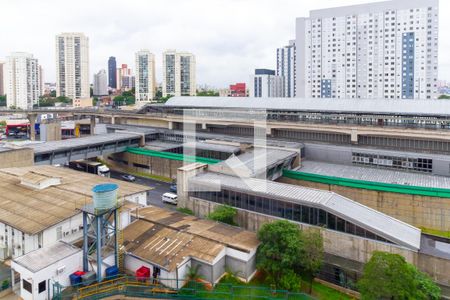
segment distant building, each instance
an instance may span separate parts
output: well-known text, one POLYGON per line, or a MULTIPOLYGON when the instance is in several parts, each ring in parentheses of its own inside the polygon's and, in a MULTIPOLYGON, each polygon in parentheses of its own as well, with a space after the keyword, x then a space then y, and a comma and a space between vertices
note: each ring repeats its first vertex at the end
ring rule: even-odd
POLYGON ((103 69, 98 72, 98 73, 94 75, 94 80, 93 95, 96 96, 101 96, 108 95, 107 76, 106 71, 103 69))
POLYGON ((40 88, 39 92, 40 92, 39 96, 45 95, 44 94, 45 90, 44 77, 44 71, 41 65, 38 65, 38 72, 39 88, 40 88))
POLYGON ((295 40, 290 40, 289 45, 277 49, 277 65, 276 74, 283 77, 283 97, 295 97, 295 81, 296 75, 295 52, 296 54, 295 40))
POLYGON ((73 107, 89 107, 93 106, 93 103, 92 98, 88 97, 89 98, 85 98, 75 99, 73 101, 73 107))
POLYGON ((219 94, 219 97, 228 97, 230 93, 230 90, 227 88, 223 88, 225 89, 220 89, 218 90, 219 94))
POLYGON ((57 96, 64 96, 73 99, 86 98, 90 97, 89 70, 89 39, 82 33, 62 33, 56 36, 56 74, 57 96))
POLYGON ((186 52, 177 52, 174 50, 168 50, 163 53, 163 75, 162 94, 164 98, 169 95, 176 96, 196 96, 196 66, 195 57, 193 54, 186 52))
POLYGON ((0 95, 4 95, 5 94, 4 83, 4 74, 3 76, 4 72, 3 70, 4 66, 4 61, 0 61, 0 95))
POLYGON ((297 77, 296 96, 303 98, 361 98, 374 99, 378 98, 401 99, 431 99, 437 97, 438 53, 438 0, 397 0, 310 11, 309 18, 297 18, 296 25, 297 77))
POLYGON ((108 86, 111 88, 116 89, 117 87, 116 69, 117 67, 116 62, 116 58, 112 56, 110 56, 108 62, 108 86))
POLYGON ((29 109, 33 108, 33 105, 38 103, 39 97, 41 94, 39 76, 39 67, 38 60, 34 58, 32 54, 21 52, 16 52, 8 56, 4 67, 5 85, 5 90, 7 97, 7 106, 9 107, 14 106, 23 109, 29 109))
POLYGON ((117 68, 116 73, 116 89, 121 90, 129 90, 135 87, 135 78, 132 72, 131 68, 128 68, 127 64, 123 64, 122 63, 121 68, 117 68))
POLYGON ((155 97, 156 90, 155 67, 155 62, 154 55, 147 50, 139 50, 135 55, 136 76, 135 83, 135 93, 136 103, 143 102, 151 102, 155 97))
POLYGON ((238 83, 230 85, 229 90, 229 95, 227 96, 234 97, 247 97, 246 84, 244 83, 238 83))
POLYGON ((255 69, 255 75, 251 75, 250 86, 250 97, 282 97, 283 87, 283 77, 275 75, 275 71, 267 69, 255 69))

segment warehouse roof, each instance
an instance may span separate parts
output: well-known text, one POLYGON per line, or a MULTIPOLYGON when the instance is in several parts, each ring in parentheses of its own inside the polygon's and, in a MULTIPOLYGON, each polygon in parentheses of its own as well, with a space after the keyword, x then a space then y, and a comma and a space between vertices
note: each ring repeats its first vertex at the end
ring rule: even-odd
POLYGON ((116 133, 103 134, 64 140, 55 141, 51 141, 43 143, 38 143, 26 145, 26 147, 33 149, 35 154, 46 153, 68 149, 91 146, 111 142, 119 141, 123 140, 127 140, 131 138, 139 138, 141 135, 133 133, 116 132, 116 133))
POLYGON ((255 233, 232 226, 207 220, 203 220, 192 216, 151 206, 138 210, 139 219, 128 226, 124 230, 124 244, 126 252, 145 260, 149 261, 160 266, 165 269, 171 271, 175 269, 177 265, 189 257, 192 257, 209 263, 213 263, 217 256, 224 251, 225 247, 231 247, 248 253, 254 252, 259 244, 255 233))
POLYGON ((192 148, 201 150, 205 150, 221 152, 230 153, 237 153, 241 151, 240 147, 232 145, 223 144, 207 142, 189 142, 183 144, 183 147, 188 148, 192 148))
POLYGON ((396 184, 411 186, 416 186, 434 188, 441 188, 450 189, 450 177, 432 175, 394 170, 371 167, 365 167, 350 165, 344 165, 321 162, 313 161, 303 161, 301 167, 298 171, 307 173, 346 178, 360 180, 396 184))
POLYGON ((402 115, 427 115, 450 116, 450 102, 438 100, 392 99, 336 99, 314 98, 260 98, 238 97, 171 97, 164 105, 172 107, 197 108, 210 108, 249 109, 254 110, 261 109, 286 111, 287 110, 317 112, 335 112, 339 113, 343 112, 354 113, 382 114, 393 115, 397 114, 402 115))
POLYGON ((24 255, 14 259, 13 262, 18 264, 32 272, 35 273, 43 269, 56 263, 61 260, 82 251, 80 249, 65 242, 59 241, 54 244, 50 246, 32 251, 24 255))
POLYGON ((335 193, 298 186, 253 178, 249 178, 244 180, 240 178, 211 172, 206 172, 189 179, 190 184, 194 184, 207 187, 212 187, 215 191, 219 188, 224 188, 245 193, 255 194, 263 196, 320 208, 338 216, 374 233, 394 243, 416 250, 420 248, 420 240, 421 230, 396 219, 335 193))
POLYGON ((79 213, 79 209, 92 201, 92 187, 100 183, 111 182, 119 185, 118 195, 120 198, 149 190, 150 188, 139 185, 64 168, 51 166, 31 166, 29 167, 0 169, 0 214, 0 222, 8 225, 28 234, 35 234, 79 213), (34 189, 21 184, 21 177, 31 172, 46 177, 59 177, 61 180, 61 184, 51 186, 41 190, 34 189))

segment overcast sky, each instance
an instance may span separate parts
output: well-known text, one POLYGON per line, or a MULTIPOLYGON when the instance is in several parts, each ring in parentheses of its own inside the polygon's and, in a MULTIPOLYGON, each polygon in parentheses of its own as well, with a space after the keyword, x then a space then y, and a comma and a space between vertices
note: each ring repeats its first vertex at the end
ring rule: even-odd
MULTIPOLYGON (((247 81, 254 68, 275 68, 276 60, 276 48, 286 44, 295 37, 295 17, 308 16, 309 10, 338 6, 374 2, 361 0, 166 0, 37 0, 0 0, 1 23, 0 28, 0 60, 15 50, 33 53, 44 69, 46 82, 55 82, 55 34, 62 32, 83 32, 90 38, 90 82, 94 73, 101 69, 107 69, 108 56, 116 56, 118 64, 126 63, 134 67, 134 53, 140 49, 149 49, 156 57, 156 74, 158 83, 162 80, 162 52, 166 49, 174 49, 192 52, 196 55, 197 65, 197 83, 220 88, 235 82, 247 81)), ((450 20, 444 13, 450 11, 450 0, 440 0, 440 20, 439 79, 450 80, 450 32, 450 20)))

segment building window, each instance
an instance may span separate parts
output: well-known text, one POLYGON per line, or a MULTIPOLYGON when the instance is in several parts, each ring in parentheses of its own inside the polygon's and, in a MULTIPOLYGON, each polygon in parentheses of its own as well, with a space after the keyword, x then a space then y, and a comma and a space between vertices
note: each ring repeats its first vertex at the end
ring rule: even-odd
POLYGON ((30 293, 32 293, 32 284, 24 279, 23 278, 22 283, 23 289, 29 292, 30 293))
POLYGON ((39 294, 45 291, 46 289, 46 281, 44 280, 45 281, 41 281, 38 285, 38 292, 39 294))

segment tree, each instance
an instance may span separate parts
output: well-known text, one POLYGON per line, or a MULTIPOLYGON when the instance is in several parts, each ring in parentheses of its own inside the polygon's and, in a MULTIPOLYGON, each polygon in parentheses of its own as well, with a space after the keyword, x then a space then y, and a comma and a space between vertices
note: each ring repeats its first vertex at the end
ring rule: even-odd
POLYGON ((269 282, 283 288, 289 288, 292 284, 294 274, 300 283, 300 278, 297 273, 292 274, 293 270, 297 269, 301 262, 301 252, 303 245, 301 237, 301 233, 297 225, 285 220, 280 220, 270 223, 264 224, 259 230, 257 234, 258 239, 261 243, 258 249, 257 256, 257 267, 262 270, 268 275, 267 278, 269 282), (290 286, 285 286, 286 283, 290 286))
POLYGON ((213 96, 217 97, 219 96, 219 92, 217 92, 213 90, 208 90, 204 91, 197 91, 196 95, 199 96, 211 96, 209 97, 213 96))
POLYGON ((320 269, 322 265, 323 261, 324 254, 323 245, 323 239, 321 234, 318 229, 309 229, 303 230, 301 236, 302 240, 301 255, 301 268, 304 274, 309 278, 310 282, 310 288, 309 292, 311 293, 312 289, 312 283, 314 276, 320 269))
POLYGON ((185 276, 188 282, 189 281, 196 281, 202 278, 202 276, 199 272, 201 265, 198 264, 194 266, 188 266, 187 271, 185 276))
POLYGON ((425 274, 416 269, 413 265, 408 263, 403 256, 379 251, 375 251, 368 263, 364 266, 363 275, 357 284, 363 300, 364 299, 370 300, 373 299, 415 299, 419 300, 434 299, 440 299, 440 288, 425 274))
POLYGON ((217 207, 216 207, 214 211, 208 215, 208 219, 232 225, 237 225, 234 220, 234 219, 237 214, 237 210, 234 208, 226 205, 222 205, 217 207))
POLYGON ((7 106, 6 97, 8 96, 4 95, 0 95, 0 106, 7 106))
POLYGON ((443 95, 445 94, 441 95, 437 98, 440 99, 450 99, 450 95, 443 95))
POLYGON ((50 92, 50 97, 56 97, 56 90, 54 90, 50 92))

